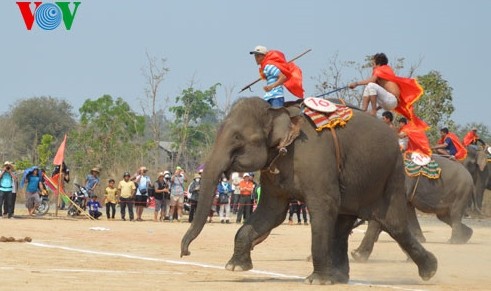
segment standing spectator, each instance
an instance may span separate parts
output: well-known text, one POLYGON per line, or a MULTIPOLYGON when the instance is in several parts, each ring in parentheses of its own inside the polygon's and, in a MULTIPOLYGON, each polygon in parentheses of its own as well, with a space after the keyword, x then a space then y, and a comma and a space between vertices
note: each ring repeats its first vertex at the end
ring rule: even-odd
POLYGON ((111 178, 108 182, 108 187, 106 187, 105 192, 105 204, 107 219, 114 219, 115 217, 116 208, 117 200, 117 194, 118 190, 115 186, 115 180, 111 178))
POLYGON ((233 193, 231 201, 231 207, 233 214, 237 214, 238 209, 238 205, 240 194, 240 183, 242 180, 242 179, 239 174, 240 173, 235 172, 233 173, 232 174, 232 184, 234 192, 233 193))
POLYGON ((85 187, 87 190, 89 194, 89 197, 91 197, 96 194, 96 187, 99 185, 100 181, 99 177, 100 171, 101 170, 97 167, 94 167, 87 176, 85 182, 85 187))
POLYGON ((12 163, 6 161, 2 170, 0 174, 0 218, 6 215, 8 218, 12 218, 14 210, 15 204, 15 198, 14 194, 17 190, 15 185, 17 178, 14 173, 14 169, 12 163), (2 211, 2 207, 4 208, 2 211))
POLYGON ((254 178, 254 174, 255 173, 251 172, 248 174, 250 175, 250 179, 252 182, 254 186, 251 196, 251 202, 250 215, 254 211, 257 205, 258 194, 257 192, 258 188, 258 184, 255 182, 254 178))
MULTIPOLYGON (((69 176, 70 171, 64 161, 62 164, 61 174, 60 171, 60 165, 56 165, 52 173, 51 177, 51 181, 57 185, 58 185, 60 178, 60 173, 61 175, 61 183, 59 187, 59 191, 60 193, 64 193, 66 194, 64 190, 65 183, 69 183, 70 181, 70 174, 69 176)), ((59 208, 60 210, 64 210, 66 206, 65 197, 66 196, 61 196, 59 208)))
POLYGON ((169 190, 166 184, 165 179, 165 173, 161 171, 158 175, 158 178, 156 182, 155 180, 154 187, 155 191, 154 198, 155 202, 154 217, 154 221, 162 221, 164 217, 165 213, 166 204, 165 203, 164 195, 169 192, 169 190), (159 217, 159 213, 160 211, 160 215, 159 217))
POLYGON ((218 203, 220 206, 220 211, 219 215, 221 224, 222 223, 230 223, 229 214, 230 216, 230 197, 233 192, 232 186, 231 186, 226 177, 223 177, 221 182, 219 183, 217 187, 218 197, 218 203))
POLYGON ((147 174, 147 167, 141 166, 136 175, 131 179, 136 183, 137 187, 135 199, 137 221, 143 221, 141 217, 144 209, 147 207, 148 193, 152 183, 150 178, 147 174))
POLYGON ((254 188, 254 184, 250 179, 250 173, 245 173, 242 180, 239 185, 240 191, 239 208, 237 214, 237 218, 236 223, 241 223, 243 217, 245 222, 246 222, 251 212, 250 208, 252 207, 251 202, 251 195, 254 188))
POLYGON ((291 225, 293 224, 293 214, 296 214, 297 218, 298 224, 301 224, 300 211, 299 202, 295 198, 291 198, 289 202, 289 213, 288 224, 291 225))
POLYGON ((171 178, 171 172, 166 170, 165 172, 164 170, 164 177, 165 187, 167 190, 168 191, 164 192, 164 200, 163 200, 165 205, 164 220, 170 220, 169 216, 170 210, 170 202, 171 202, 170 198, 171 178))
POLYGON ((173 222, 174 214, 177 209, 177 221, 180 221, 182 215, 182 211, 184 200, 184 184, 187 180, 184 172, 181 167, 177 166, 174 174, 171 178, 171 194, 170 217, 170 221, 173 222))
POLYGON ((299 201, 298 203, 299 205, 299 211, 301 212, 304 223, 304 225, 308 225, 307 210, 306 206, 304 202, 299 201))
POLYGON ((96 219, 100 219, 98 218, 103 214, 98 210, 101 208, 101 204, 97 201, 97 195, 92 195, 91 199, 87 204, 88 210, 89 208, 89 215, 96 219))
POLYGON ((33 167, 31 172, 26 175, 25 180, 21 183, 27 183, 26 190, 26 207, 30 216, 33 216, 36 209, 40 203, 39 190, 43 188, 40 171, 38 167, 33 167))
POLYGON ((201 175, 196 173, 192 181, 188 188, 188 192, 190 193, 189 203, 190 203, 189 221, 190 223, 193 221, 194 217, 197 207, 199 197, 200 185, 201 175))
POLYGON ((127 205, 130 221, 134 221, 133 205, 134 201, 133 201, 136 188, 134 181, 130 181, 130 173, 125 171, 124 175, 124 179, 119 182, 118 187, 118 191, 120 203, 121 213, 121 219, 125 222, 125 211, 127 205))

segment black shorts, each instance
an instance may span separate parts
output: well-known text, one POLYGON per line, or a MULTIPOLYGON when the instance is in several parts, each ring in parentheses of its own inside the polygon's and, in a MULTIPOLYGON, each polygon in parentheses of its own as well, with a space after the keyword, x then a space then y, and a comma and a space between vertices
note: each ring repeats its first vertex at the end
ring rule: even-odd
POLYGON ((135 198, 135 205, 138 206, 142 206, 147 207, 147 202, 148 196, 146 195, 136 195, 135 198))

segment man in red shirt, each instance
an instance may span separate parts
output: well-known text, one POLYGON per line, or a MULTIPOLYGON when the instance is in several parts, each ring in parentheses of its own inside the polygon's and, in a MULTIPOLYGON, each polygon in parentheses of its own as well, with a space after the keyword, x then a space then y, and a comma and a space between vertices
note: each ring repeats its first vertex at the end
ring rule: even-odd
POLYGON ((251 195, 254 189, 254 185, 250 177, 250 173, 244 173, 243 178, 239 185, 240 191, 239 205, 239 209, 237 213, 237 218, 236 223, 242 223, 242 216, 244 217, 244 221, 246 221, 250 215, 252 206, 251 199, 251 195))

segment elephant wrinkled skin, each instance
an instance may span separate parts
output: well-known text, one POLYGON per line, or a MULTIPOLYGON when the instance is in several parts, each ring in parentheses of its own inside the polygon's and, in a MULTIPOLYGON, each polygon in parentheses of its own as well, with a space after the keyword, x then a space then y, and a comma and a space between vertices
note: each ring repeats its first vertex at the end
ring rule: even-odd
POLYGON ((289 198, 293 196, 307 204, 311 217, 313 273, 305 279, 308 284, 348 283, 349 277, 348 238, 357 217, 376 220, 399 244, 418 266, 420 277, 428 281, 437 271, 437 259, 433 254, 424 249, 407 228, 408 222, 405 209, 406 201, 404 193, 404 169, 395 133, 382 122, 363 112, 354 111, 352 118, 346 126, 336 129, 340 147, 340 172, 338 167, 332 134, 327 130, 318 133, 304 116, 290 118, 291 113, 285 108, 273 109, 261 98, 243 98, 236 102, 220 128, 202 178, 200 200, 195 218, 183 238, 181 244, 181 256, 190 255, 189 246, 202 230, 212 203, 215 186, 222 173, 229 175, 232 171, 245 172, 265 169, 278 154, 278 145, 290 134, 291 120, 300 121, 300 135, 287 148, 287 152, 276 160, 275 165, 279 172, 275 175, 266 170, 261 173, 261 200, 257 208, 236 234, 233 256, 226 265, 227 270, 243 271, 252 269, 251 251, 254 245, 265 239, 271 230, 283 223, 287 211, 289 198))

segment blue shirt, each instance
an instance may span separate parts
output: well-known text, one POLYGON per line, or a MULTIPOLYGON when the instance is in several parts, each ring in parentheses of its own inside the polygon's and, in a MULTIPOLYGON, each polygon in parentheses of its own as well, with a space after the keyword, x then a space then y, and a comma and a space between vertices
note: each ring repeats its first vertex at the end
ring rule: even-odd
POLYGON ((34 193, 38 191, 39 187, 39 183, 41 179, 39 176, 28 176, 27 179, 27 184, 26 191, 32 193, 34 193))
POLYGON ((91 175, 88 175, 86 179, 87 181, 86 185, 85 186, 86 189, 91 192, 93 191, 92 188, 93 188, 95 184, 99 183, 99 178, 95 176, 90 174, 91 175))
MULTIPOLYGON (((266 78, 267 84, 268 85, 275 83, 278 79, 281 72, 276 66, 268 64, 264 68, 263 72, 266 78)), ((276 86, 278 87, 274 87, 271 91, 265 93, 264 98, 266 100, 284 97, 284 91, 283 86, 276 86)))
POLYGON ((451 139, 452 138, 447 137, 444 141, 447 145, 448 146, 444 149, 448 150, 449 154, 451 155, 455 155, 457 151, 455 146, 451 139))
POLYGON ((11 174, 7 172, 5 172, 2 177, 0 181, 0 191, 6 191, 4 192, 12 191, 13 184, 13 180, 11 174))
POLYGON ((89 211, 93 211, 97 212, 101 206, 99 202, 97 201, 92 201, 92 200, 87 203, 87 207, 89 208, 89 211))

